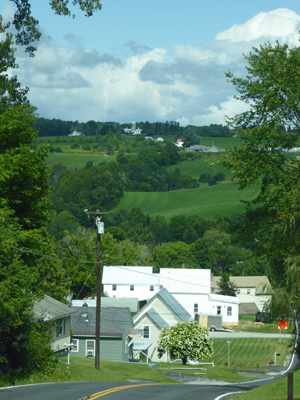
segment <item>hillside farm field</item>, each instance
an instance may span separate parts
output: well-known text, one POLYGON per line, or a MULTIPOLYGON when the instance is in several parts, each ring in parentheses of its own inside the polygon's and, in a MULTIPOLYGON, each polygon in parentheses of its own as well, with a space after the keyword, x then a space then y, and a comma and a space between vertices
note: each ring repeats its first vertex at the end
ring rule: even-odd
POLYGON ((49 153, 48 157, 46 162, 48 166, 52 166, 60 163, 66 166, 67 169, 79 169, 84 167, 88 161, 92 161, 94 165, 104 162, 111 161, 115 161, 115 156, 105 156, 107 155, 91 152, 73 152, 59 153, 53 152, 55 153, 49 153))
POLYGON ((168 192, 126 192, 118 207, 111 211, 115 211, 122 209, 130 210, 134 207, 140 208, 143 212, 152 216, 157 215, 168 217, 179 214, 188 216, 191 215, 198 215, 208 219, 212 219, 217 215, 231 216, 234 213, 244 212, 245 206, 240 200, 253 200, 258 194, 258 188, 247 189, 239 192, 237 183, 230 182, 213 186, 204 185, 197 189, 191 189, 168 192))

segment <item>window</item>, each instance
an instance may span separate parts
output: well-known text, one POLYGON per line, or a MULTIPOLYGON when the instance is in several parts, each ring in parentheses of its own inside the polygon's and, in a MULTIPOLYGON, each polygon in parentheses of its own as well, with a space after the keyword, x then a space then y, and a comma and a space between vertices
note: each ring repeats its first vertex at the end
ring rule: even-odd
POLYGON ((61 318, 56 321, 56 337, 60 336, 65 334, 65 318, 61 318))
POLYGON ((265 303, 265 301, 260 301, 260 307, 264 307, 265 303))
POLYGON ((86 340, 86 356, 94 356, 95 354, 95 340, 86 340))
POLYGON ((217 314, 220 315, 221 313, 221 306, 217 306, 217 314))
POLYGON ((117 290, 117 285, 115 284, 112 285, 112 290, 115 291, 117 290))
POLYGON ((134 285, 130 285, 130 291, 134 291, 134 285))
POLYGON ((150 338, 150 327, 148 326, 144 326, 143 329, 143 338, 150 338))
POLYGON ((195 303, 194 306, 194 312, 197 313, 198 311, 198 303, 195 303))
POLYGON ((232 307, 227 307, 227 316, 232 316, 232 307))
POLYGON ((237 289, 236 293, 239 294, 240 294, 240 289, 237 289))
POLYGON ((250 289, 247 289, 247 293, 249 296, 250 293, 250 289))
POLYGON ((150 291, 154 291, 154 286, 150 286, 150 291))
POLYGON ((78 339, 74 339, 72 340, 73 346, 71 350, 71 352, 78 352, 79 350, 79 341, 78 339))

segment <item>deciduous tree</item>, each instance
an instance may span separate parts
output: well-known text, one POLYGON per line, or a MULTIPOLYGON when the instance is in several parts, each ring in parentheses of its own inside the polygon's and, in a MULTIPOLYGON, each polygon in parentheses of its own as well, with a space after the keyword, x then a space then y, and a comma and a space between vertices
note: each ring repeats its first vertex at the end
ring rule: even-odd
POLYGON ((170 356, 174 356, 182 359, 183 363, 186 363, 187 357, 195 361, 200 361, 212 357, 213 353, 213 343, 209 336, 208 330, 200 326, 194 321, 188 321, 186 322, 179 322, 175 325, 168 328, 164 327, 161 331, 159 341, 157 345, 159 358, 161 358, 164 353, 169 353, 170 356))

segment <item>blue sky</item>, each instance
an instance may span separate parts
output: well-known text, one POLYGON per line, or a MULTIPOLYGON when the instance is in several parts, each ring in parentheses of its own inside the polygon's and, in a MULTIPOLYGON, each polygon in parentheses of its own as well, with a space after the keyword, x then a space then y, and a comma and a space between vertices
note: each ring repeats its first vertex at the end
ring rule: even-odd
MULTIPOLYGON (((192 124, 197 125, 225 123, 225 115, 231 115, 244 110, 244 106, 233 99, 234 89, 226 80, 225 72, 230 70, 239 75, 243 74, 245 62, 242 53, 247 54, 251 48, 267 41, 273 42, 277 40, 288 43, 292 46, 298 45, 300 22, 300 0, 251 0, 213 0, 209 1, 195 0, 125 0, 103 0, 103 9, 89 19, 77 10, 75 19, 55 15, 46 0, 30 0, 33 15, 39 20, 43 35, 34 58, 30 60, 21 48, 17 52, 17 58, 20 68, 16 73, 21 83, 30 87, 29 99, 42 117, 84 121, 88 120, 125 122, 178 120, 182 125, 192 124)), ((11 0, 3 0, 0 6, 0 12, 8 21, 13 12, 11 0)))

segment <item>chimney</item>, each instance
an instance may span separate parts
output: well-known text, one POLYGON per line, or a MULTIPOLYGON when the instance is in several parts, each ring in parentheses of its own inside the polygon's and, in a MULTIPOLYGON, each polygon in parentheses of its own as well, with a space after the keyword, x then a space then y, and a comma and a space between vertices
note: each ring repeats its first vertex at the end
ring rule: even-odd
POLYGON ((83 320, 84 318, 87 322, 88 320, 88 306, 86 302, 84 302, 82 306, 82 313, 81 313, 83 320))

